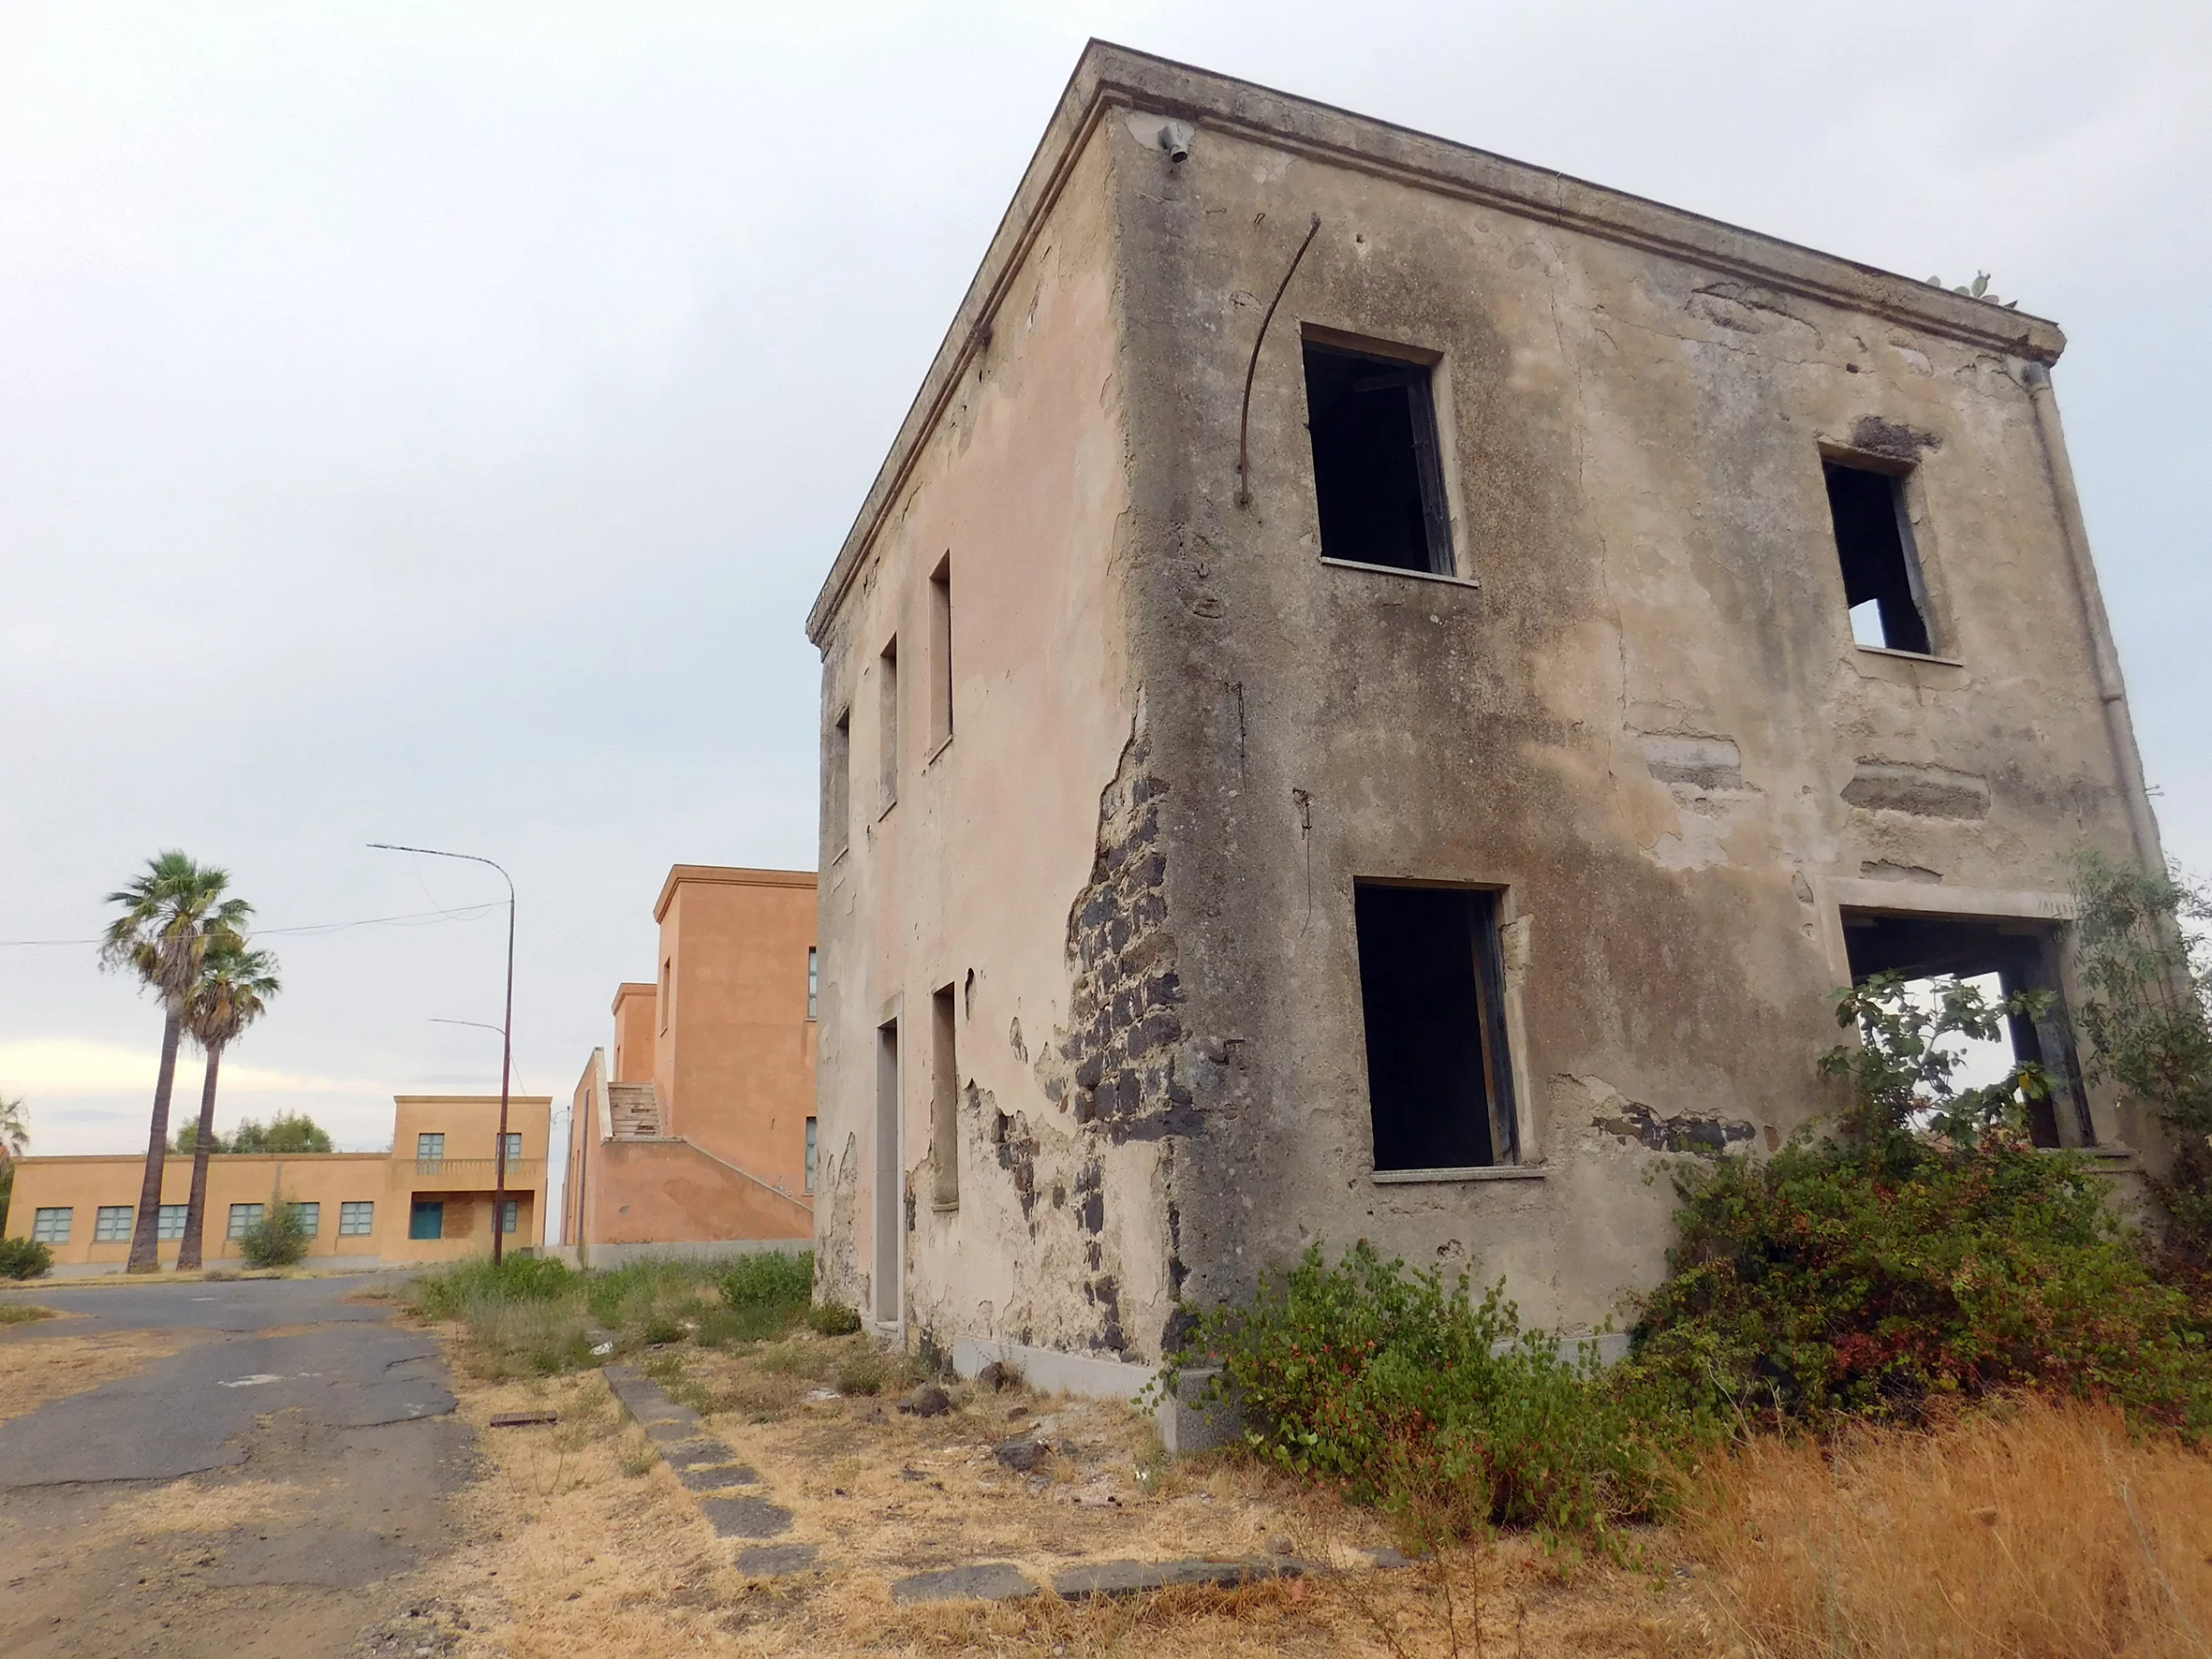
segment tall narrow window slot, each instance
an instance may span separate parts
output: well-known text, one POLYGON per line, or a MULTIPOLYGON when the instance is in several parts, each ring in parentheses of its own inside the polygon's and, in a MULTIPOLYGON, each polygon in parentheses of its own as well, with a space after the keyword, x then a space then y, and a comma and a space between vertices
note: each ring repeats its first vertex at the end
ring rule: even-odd
POLYGON ((1429 366, 1324 345, 1309 340, 1303 346, 1322 557, 1435 574, 1453 574, 1454 563, 1429 366))
POLYGON ((900 1310, 899 1270, 902 1258, 900 1154, 900 1064, 898 1022, 894 1019, 878 1027, 874 1213, 875 1248, 872 1289, 875 1317, 881 1324, 896 1324, 900 1310))
POLYGON ((818 1016, 819 971, 818 947, 809 947, 807 954, 806 987, 806 1018, 808 1021, 816 1021, 818 1016))
POLYGON ((818 1118, 809 1115, 804 1121, 804 1190, 810 1194, 816 1191, 818 1151, 818 1118))
POLYGON ((932 1083, 931 1120, 935 1204, 940 1208, 955 1207, 959 1201, 957 1114, 958 1079, 955 1041, 955 990, 950 984, 932 994, 932 1083))
POLYGON ((831 728, 824 764, 824 815, 826 861, 833 861, 847 851, 849 840, 850 787, 850 710, 841 710, 831 728))
POLYGON ((1913 551, 1900 477, 1831 460, 1822 464, 1854 640, 1863 646, 1929 654, 1933 648, 1920 571, 1913 551))
POLYGON ((1496 895, 1487 891, 1359 883, 1355 888, 1355 910, 1376 1169, 1379 1171, 1474 1168, 1517 1162, 1517 1132, 1506 1044, 1496 895))
POLYGON ((937 566, 929 582, 931 726, 930 740, 933 753, 951 738, 953 732, 951 571, 949 552, 937 566))
POLYGON ((879 815, 889 812, 897 800, 899 757, 898 643, 894 637, 884 648, 878 662, 879 701, 878 730, 879 764, 879 815))

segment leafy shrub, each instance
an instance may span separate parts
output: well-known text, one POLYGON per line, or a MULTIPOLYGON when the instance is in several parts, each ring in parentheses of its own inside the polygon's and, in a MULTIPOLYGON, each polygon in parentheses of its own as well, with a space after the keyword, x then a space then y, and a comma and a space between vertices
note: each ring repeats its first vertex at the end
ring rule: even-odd
POLYGON ((1707 1421, 1738 1416, 1821 1426, 1841 1416, 1911 1417, 1929 1400, 2028 1386, 2121 1402, 2142 1418, 2196 1431, 2212 1428, 2212 1366, 2202 1308, 2159 1277, 2108 1208, 2104 1181, 2075 1157, 2035 1151, 2024 1135, 2024 1098, 2047 1085, 2038 1068, 2023 1065, 1991 1087, 1958 1092, 1952 1033, 1994 1036, 1998 1018, 2041 1010, 2034 994, 1992 1008, 1969 986, 1948 985, 1933 1007, 1908 995, 1896 976, 1880 976, 1836 995, 1838 1022, 1857 1026, 1863 1042, 1823 1055, 1821 1068, 1853 1086, 1837 1143, 1799 1137, 1767 1164, 1731 1163, 1676 1176, 1682 1206, 1669 1279, 1641 1304, 1630 1375, 1707 1421))
POLYGON ((722 1272, 719 1283, 724 1298, 730 1307, 782 1306, 799 1309, 805 1307, 812 1296, 814 1259, 812 1251, 793 1253, 771 1250, 752 1253, 739 1257, 722 1272))
POLYGON ((277 1200, 266 1206, 262 1218, 240 1236, 241 1253, 250 1266, 263 1270, 297 1264, 306 1255, 310 1237, 296 1204, 277 1200))
POLYGON ((2179 1261, 2200 1274, 2212 1274, 2212 946, 2205 932, 2212 920, 2212 896, 2170 875, 2111 864, 2089 852, 2076 859, 2074 888, 2078 915, 2073 942, 2076 972, 2087 993, 2078 1019, 2089 1046, 2085 1066, 2091 1079, 2111 1079, 2126 1096, 2156 1116, 2167 1130, 2173 1161, 2154 1186, 2167 1211, 2166 1241, 2179 1261))
POLYGON ((848 1335, 859 1331, 863 1324, 858 1311, 848 1304, 832 1301, 812 1305, 806 1313, 806 1323, 811 1329, 825 1336, 848 1335))
POLYGON ((1500 1285, 1473 1300, 1466 1274, 1448 1286, 1438 1270, 1414 1271, 1360 1241, 1332 1267, 1316 1243, 1288 1273, 1265 1275, 1254 1301, 1199 1314, 1176 1366, 1219 1365, 1209 1403, 1235 1402, 1251 1449, 1288 1470, 1341 1481, 1354 1499, 1392 1507, 1433 1528, 1462 1532, 1482 1523, 1530 1524, 1551 1534, 1602 1534, 1616 1521, 1661 1511, 1669 1492, 1666 1425, 1646 1419, 1637 1401, 1608 1387, 1589 1351, 1569 1358, 1556 1335, 1523 1329, 1500 1285))
POLYGON ((2119 1401, 2155 1422, 2212 1429, 2212 1363, 2198 1315, 2182 1291, 2160 1283, 2107 1208, 2103 1179, 2076 1159, 1994 1138, 1964 1149, 1897 1142, 1875 1149, 1794 1141, 1765 1164, 1730 1162, 1677 1180, 1683 1200, 1669 1279, 1641 1305, 1630 1372, 1695 1413, 1823 1426, 1839 1416, 1911 1417, 1928 1399, 2030 1386, 2119 1401))
POLYGON ((833 1375, 834 1385, 842 1394, 870 1397, 908 1385, 917 1379, 916 1369, 905 1354, 893 1354, 863 1341, 838 1360, 833 1375))
POLYGON ((23 1237, 0 1238, 0 1278, 25 1280, 41 1276, 51 1270, 53 1253, 48 1244, 23 1237))

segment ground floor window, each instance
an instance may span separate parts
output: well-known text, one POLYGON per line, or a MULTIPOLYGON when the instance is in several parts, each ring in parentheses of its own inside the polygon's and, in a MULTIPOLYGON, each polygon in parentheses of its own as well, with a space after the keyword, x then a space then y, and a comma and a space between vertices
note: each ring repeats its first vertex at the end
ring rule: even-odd
POLYGON ((2054 1083, 2052 1097, 2026 1103, 2031 1139, 2040 1147, 2096 1144, 2072 1033, 2062 1000, 2058 938, 2052 925, 2027 919, 1845 910, 1841 918, 1853 983, 1885 973, 1896 973, 1932 1006, 1953 980, 1972 984, 1993 1006, 2027 990, 2052 992, 2051 1007, 2042 1020, 2011 1019, 2004 1037, 1984 1043, 1954 1037, 1962 1062, 1953 1079, 1962 1089, 2002 1081, 2019 1064, 2040 1064, 2054 1083))
POLYGON ((111 1241, 126 1240, 131 1237, 135 1213, 130 1206, 101 1206, 96 1209, 95 1241, 111 1241))
POLYGON ((291 1203, 290 1209, 299 1221, 302 1233, 310 1239, 319 1235, 320 1203, 316 1201, 291 1203))
POLYGON ((340 1205, 339 1236, 366 1236, 374 1232, 374 1201, 347 1201, 340 1205))
POLYGON ((410 1212, 409 1238, 416 1241, 443 1239, 444 1205, 442 1201, 413 1200, 410 1212))
POLYGON ((162 1241, 177 1241, 183 1239, 186 1226, 187 1205, 171 1205, 159 1206, 157 1216, 157 1239, 162 1241))
POLYGON ((48 1243, 66 1243, 70 1235, 73 1211, 69 1207, 37 1208, 34 1216, 32 1237, 35 1241, 48 1243))
POLYGON ((227 1238, 239 1241, 262 1224, 266 1207, 259 1203, 234 1203, 229 1206, 227 1238))
POLYGON ((1354 903, 1376 1170, 1470 1169, 1517 1162, 1517 1131, 1505 1035, 1502 969, 1497 936, 1497 895, 1486 889, 1356 883, 1354 903))
POLYGON ((518 1230, 519 1219, 519 1200, 509 1199, 504 1202, 501 1229, 503 1233, 512 1234, 518 1230))

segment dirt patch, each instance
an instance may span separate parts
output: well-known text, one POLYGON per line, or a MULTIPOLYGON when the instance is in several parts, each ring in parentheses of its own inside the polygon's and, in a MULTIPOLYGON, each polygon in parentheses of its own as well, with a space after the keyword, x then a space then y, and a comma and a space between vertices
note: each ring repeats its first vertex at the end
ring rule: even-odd
POLYGON ((0 1422, 22 1416, 56 1400, 93 1389, 120 1377, 131 1375, 204 1338, 209 1333, 190 1330, 149 1330, 117 1331, 72 1336, 43 1323, 36 1327, 22 1327, 0 1339, 0 1372, 6 1373, 6 1387, 0 1389, 0 1422))
MULTIPOLYGON (((742 1543, 715 1538, 696 1502, 619 1411, 597 1373, 463 1388, 462 1408, 492 1469, 467 1496, 466 1544, 423 1581, 439 1608, 438 1640, 461 1655, 641 1659, 675 1652, 745 1654, 1046 1652, 1156 1657, 1164 1639, 1185 1659, 1237 1654, 1426 1654, 1475 1650, 1475 1623, 1499 1655, 1717 1654, 1686 1567, 1565 1566, 1525 1539, 1399 1572, 1376 1573, 1363 1551, 1389 1541, 1379 1517, 1251 1464, 1165 1464, 1145 1421, 1121 1405, 950 1387, 952 1410, 930 1418, 899 1414, 897 1396, 806 1400, 849 1361, 846 1339, 799 1338, 736 1355, 671 1349, 643 1358, 668 1389, 697 1410, 796 1518, 777 1545, 815 1545, 814 1565, 786 1576, 752 1577, 737 1567, 742 1543), (1014 1562, 1037 1578, 1082 1562, 1260 1555, 1281 1544, 1340 1572, 1232 1590, 1180 1589, 1116 1601, 893 1606, 890 1584, 908 1573, 982 1561, 1014 1562), (559 1424, 490 1431, 493 1413, 556 1409, 559 1424), (1050 1447, 1027 1474, 1001 1462, 996 1448, 1012 1442, 1050 1447)), ((1673 1535, 1653 1534, 1645 1552, 1655 1559, 1673 1535)))

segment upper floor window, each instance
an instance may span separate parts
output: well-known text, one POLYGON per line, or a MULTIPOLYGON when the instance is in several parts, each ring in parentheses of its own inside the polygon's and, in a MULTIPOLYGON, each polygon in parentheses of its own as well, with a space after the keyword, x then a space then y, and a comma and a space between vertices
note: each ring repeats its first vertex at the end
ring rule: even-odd
POLYGON ((899 684, 898 642, 895 637, 884 647, 878 661, 878 702, 879 815, 889 812, 897 800, 899 762, 899 684))
POLYGON ((519 1132, 509 1132, 505 1137, 505 1160, 511 1166, 523 1157, 523 1135, 519 1132))
POLYGON ((417 1156, 420 1160, 435 1161, 444 1159, 445 1136, 442 1132, 435 1133, 419 1133, 417 1156))
POLYGON ((809 947, 807 954, 806 987, 806 1019, 811 1022, 818 1018, 819 969, 818 947, 809 947))
POLYGON ((1901 477, 1893 473, 1828 459, 1822 466, 1854 641, 1862 646, 1930 655, 1933 643, 1922 575, 1914 551, 1901 477))
POLYGON ((824 810, 828 860, 833 862, 846 852, 849 841, 850 751, 850 710, 841 710, 831 728, 828 752, 825 760, 825 794, 824 810))
POLYGON ((951 557, 949 551, 932 575, 928 585, 930 635, 931 754, 951 739, 953 727, 952 667, 952 614, 951 557))
POLYGON ((1424 363, 1383 357, 1308 341, 1303 346, 1322 557, 1444 576, 1455 573, 1430 368, 1424 363))

